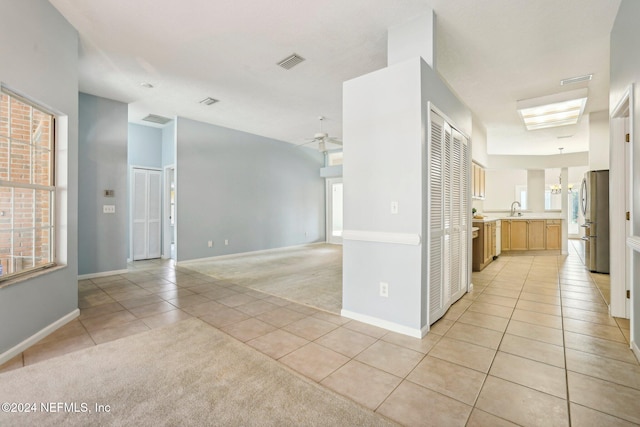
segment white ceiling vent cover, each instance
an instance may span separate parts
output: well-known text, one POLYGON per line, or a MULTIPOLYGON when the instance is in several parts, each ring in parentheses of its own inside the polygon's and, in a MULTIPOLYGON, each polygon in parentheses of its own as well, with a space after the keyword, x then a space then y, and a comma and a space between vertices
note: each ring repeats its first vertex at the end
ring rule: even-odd
POLYGON ((166 117, 161 116, 152 114, 149 114, 141 120, 164 125, 172 120, 171 119, 166 117))
POLYGON ((211 97, 207 97, 200 101, 200 103, 208 106, 216 103, 220 101, 211 97))
POLYGON ((292 68, 305 60, 305 59, 295 53, 277 63, 277 65, 283 68, 288 70, 292 68))

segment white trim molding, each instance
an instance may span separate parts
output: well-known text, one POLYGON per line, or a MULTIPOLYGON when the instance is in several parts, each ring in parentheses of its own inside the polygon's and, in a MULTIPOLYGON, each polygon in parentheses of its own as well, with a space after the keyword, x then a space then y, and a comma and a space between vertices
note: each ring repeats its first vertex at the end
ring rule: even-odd
POLYGON ((421 339, 425 336, 429 329, 429 325, 419 329, 413 328, 371 316, 366 315, 353 312, 348 310, 342 309, 341 312, 341 316, 355 320, 401 334, 421 339))
POLYGON ((631 347, 631 349, 635 355, 637 360, 640 361, 640 349, 635 341, 632 340, 630 345, 631 347))
POLYGON ((80 315, 80 309, 76 309, 47 326, 0 355, 0 366, 10 360, 55 331, 76 318, 80 315))
POLYGON ((130 271, 127 269, 121 269, 123 270, 104 271, 106 272, 92 273, 88 274, 78 275, 78 280, 82 280, 102 277, 115 275, 128 273, 130 271))
POLYGON ((420 234, 406 233, 395 233, 371 231, 349 230, 344 230, 342 236, 343 240, 363 241, 370 242, 396 244, 400 244, 417 246, 421 244, 421 238, 420 234))
POLYGON ((179 261, 176 261, 175 266, 183 266, 196 263, 223 259, 242 256, 248 256, 287 250, 306 247, 306 246, 325 245, 329 243, 323 241, 322 242, 304 243, 306 244, 288 246, 284 247, 264 249, 260 250, 233 253, 208 257, 179 261))

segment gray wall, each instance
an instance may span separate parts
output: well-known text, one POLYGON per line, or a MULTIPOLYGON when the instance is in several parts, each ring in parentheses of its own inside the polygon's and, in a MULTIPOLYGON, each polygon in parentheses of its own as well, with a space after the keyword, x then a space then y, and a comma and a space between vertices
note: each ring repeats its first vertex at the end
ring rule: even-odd
POLYGON ((163 164, 163 134, 162 129, 153 127, 136 124, 128 124, 128 164, 132 166, 140 166, 161 169, 163 164))
POLYGON ((319 170, 324 164, 323 156, 314 150, 297 148, 290 144, 234 130, 182 118, 177 118, 177 237, 178 261, 296 245, 325 240, 324 180, 319 176, 319 170), (207 248, 207 240, 214 240, 213 248, 207 248), (224 239, 229 239, 229 246, 224 245, 224 239))
POLYGON ((39 331, 77 309, 77 224, 78 104, 78 34, 59 13, 45 0, 16 1, 12 0, 0 0, 3 21, 0 30, 0 82, 20 92, 60 113, 58 132, 64 131, 66 121, 68 125, 68 138, 58 138, 57 163, 57 210, 57 234, 60 243, 56 257, 66 268, 17 283, 0 289, 0 355, 39 331))
MULTIPOLYGON (((640 131, 640 84, 640 57, 637 53, 637 48, 640 43, 640 35, 637 24, 640 17, 640 3, 636 0, 622 0, 611 34, 610 71, 610 111, 614 110, 617 104, 630 84, 634 83, 634 114, 632 128, 635 129, 633 143, 634 150, 633 157, 634 170, 632 171, 635 190, 633 200, 633 227, 635 236, 640 234, 640 194, 637 190, 640 186, 640 131)), ((640 258, 639 252, 634 252, 633 258, 635 278, 631 292, 634 317, 632 327, 633 335, 631 339, 637 347, 640 342, 640 258)), ((623 183, 610 182, 610 188, 623 187, 623 183)), ((614 179, 619 175, 611 173, 611 178, 614 179)))
MULTIPOLYGON (((159 169, 162 169, 163 163, 163 150, 164 144, 163 129, 150 126, 128 123, 127 168, 126 174, 127 202, 128 207, 130 204, 131 166, 159 169)), ((130 228, 131 220, 130 209, 127 207, 126 216, 126 227, 125 234, 127 259, 130 259, 130 228)))
POLYGON ((429 208, 424 188, 427 159, 423 153, 427 126, 427 102, 432 102, 469 135, 471 131, 471 113, 456 98, 430 67, 418 57, 345 82, 343 88, 343 133, 346 143, 344 149, 344 231, 370 232, 373 241, 344 240, 343 257, 343 313, 394 327, 416 335, 427 323, 428 293, 426 287, 427 264, 425 243, 409 245, 376 240, 377 233, 426 238, 428 226, 425 222, 429 208), (390 295, 384 298, 379 295, 379 282, 388 282, 390 295), (390 214, 391 201, 398 201, 398 214, 390 214))
POLYGON ((174 120, 166 125, 162 128, 162 166, 173 165, 175 164, 175 151, 176 147, 175 140, 176 137, 175 133, 176 129, 175 122, 174 120))
POLYGON ((127 219, 128 215, 127 190, 127 132, 128 110, 127 104, 86 94, 80 92, 79 101, 79 164, 78 249, 78 273, 83 275, 127 269, 127 219), (103 205, 116 205, 116 214, 103 214, 103 205), (115 191, 115 197, 104 197, 104 192, 107 188, 115 191))

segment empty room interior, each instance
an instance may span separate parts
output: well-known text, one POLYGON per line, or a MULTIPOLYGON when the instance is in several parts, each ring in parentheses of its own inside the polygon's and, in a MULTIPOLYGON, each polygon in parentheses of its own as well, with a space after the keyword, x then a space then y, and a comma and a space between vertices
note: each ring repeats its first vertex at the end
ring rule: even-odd
POLYGON ((271 1, 161 1, 0 0, 0 229, 0 425, 368 425, 449 426, 640 426, 640 141, 638 104, 640 3, 633 0, 437 0, 271 1))

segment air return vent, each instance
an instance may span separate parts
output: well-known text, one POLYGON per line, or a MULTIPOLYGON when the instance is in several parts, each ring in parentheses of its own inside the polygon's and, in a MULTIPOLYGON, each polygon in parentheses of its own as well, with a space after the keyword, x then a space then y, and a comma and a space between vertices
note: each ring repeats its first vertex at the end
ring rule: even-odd
POLYGON ((564 79, 560 81, 561 86, 592 80, 593 74, 588 74, 586 75, 569 78, 564 79))
POLYGON ((163 125, 171 121, 171 119, 162 116, 151 114, 148 115, 141 120, 159 124, 163 124, 163 125))
POLYGON ((288 70, 292 68, 305 60, 305 59, 295 53, 277 63, 277 65, 283 68, 288 70))
POLYGON ((209 97, 207 97, 200 101, 201 104, 206 105, 208 106, 216 103, 220 101, 219 100, 209 97))

